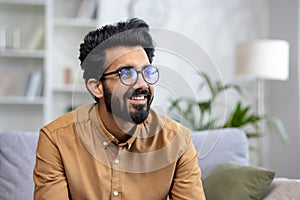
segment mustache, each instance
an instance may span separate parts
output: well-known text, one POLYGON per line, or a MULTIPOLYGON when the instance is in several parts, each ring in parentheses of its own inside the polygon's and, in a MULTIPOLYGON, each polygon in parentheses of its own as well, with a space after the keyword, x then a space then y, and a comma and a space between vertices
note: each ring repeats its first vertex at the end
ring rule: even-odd
POLYGON ((132 94, 132 96, 143 95, 150 95, 150 91, 148 90, 135 90, 132 94))
POLYGON ((132 97, 133 96, 143 95, 148 96, 150 95, 150 91, 146 89, 142 90, 140 89, 139 89, 132 91, 128 91, 125 96, 128 98, 132 97))

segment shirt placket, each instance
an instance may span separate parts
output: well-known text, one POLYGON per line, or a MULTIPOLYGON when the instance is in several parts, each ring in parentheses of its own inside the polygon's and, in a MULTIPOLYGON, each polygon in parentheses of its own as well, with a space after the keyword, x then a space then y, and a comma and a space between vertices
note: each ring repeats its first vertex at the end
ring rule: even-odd
POLYGON ((120 167, 119 167, 122 161, 122 159, 120 157, 120 153, 119 149, 121 149, 118 147, 116 156, 115 157, 112 161, 112 188, 111 199, 122 199, 122 183, 121 174, 120 167))

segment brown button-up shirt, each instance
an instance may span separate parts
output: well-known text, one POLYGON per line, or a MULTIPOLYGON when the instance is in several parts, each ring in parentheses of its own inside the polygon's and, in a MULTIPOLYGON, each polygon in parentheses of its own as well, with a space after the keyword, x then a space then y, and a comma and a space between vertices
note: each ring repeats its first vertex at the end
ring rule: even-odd
POLYGON ((140 200, 156 200, 167 199, 168 195, 171 199, 194 199, 204 200, 205 198, 201 181, 201 173, 197 161, 197 154, 190 137, 190 131, 179 124, 152 111, 145 122, 139 125, 130 139, 124 143, 119 143, 117 139, 106 130, 99 116, 97 104, 83 105, 74 111, 62 116, 41 129, 36 154, 36 164, 34 170, 34 177, 35 187, 34 196, 36 200, 48 199, 53 200, 98 200, 117 199, 140 200))

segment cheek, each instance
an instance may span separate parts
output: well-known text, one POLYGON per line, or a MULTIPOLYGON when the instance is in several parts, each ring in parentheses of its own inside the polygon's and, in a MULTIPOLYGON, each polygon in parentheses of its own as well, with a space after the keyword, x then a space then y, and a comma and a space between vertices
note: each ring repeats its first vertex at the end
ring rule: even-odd
POLYGON ((115 95, 119 96, 118 95, 121 91, 121 84, 119 80, 117 79, 111 78, 113 79, 106 79, 106 86, 110 91, 112 95, 113 96, 117 96, 115 95))
POLYGON ((154 95, 154 86, 153 85, 149 85, 149 90, 151 94, 151 97, 155 96, 154 95))
POLYGON ((124 96, 126 93, 128 89, 126 86, 126 89, 123 85, 117 84, 112 88, 111 87, 112 97, 114 99, 119 99, 119 101, 123 101, 124 99, 127 100, 124 97, 124 96))

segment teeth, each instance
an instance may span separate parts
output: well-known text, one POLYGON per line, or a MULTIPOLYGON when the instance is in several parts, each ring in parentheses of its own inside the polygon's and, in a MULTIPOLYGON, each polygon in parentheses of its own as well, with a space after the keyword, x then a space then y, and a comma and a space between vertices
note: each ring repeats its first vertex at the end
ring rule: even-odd
POLYGON ((146 98, 143 96, 136 96, 131 98, 134 100, 144 100, 146 98))

